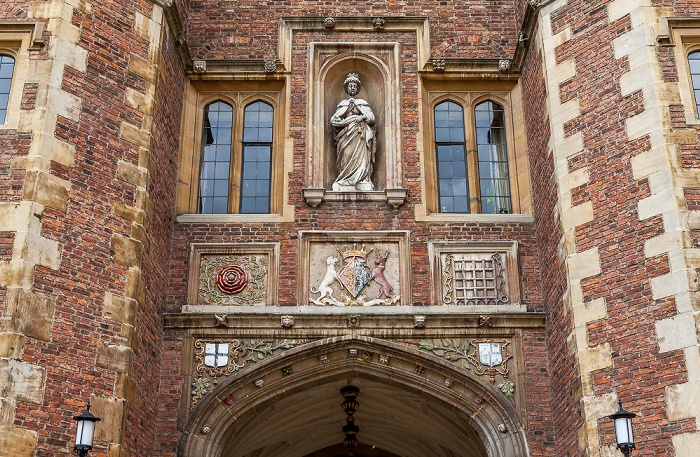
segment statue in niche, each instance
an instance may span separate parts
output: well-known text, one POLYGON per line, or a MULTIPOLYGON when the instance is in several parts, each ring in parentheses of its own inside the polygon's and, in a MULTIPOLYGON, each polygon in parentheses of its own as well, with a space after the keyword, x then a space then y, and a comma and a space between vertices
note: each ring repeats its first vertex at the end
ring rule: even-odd
POLYGON ((335 112, 331 118, 331 123, 336 129, 335 137, 336 147, 336 166, 338 174, 336 179, 332 186, 332 191, 371 191, 375 189, 371 180, 376 150, 376 135, 373 128, 375 117, 367 101, 355 97, 361 89, 361 83, 357 74, 351 72, 344 82, 344 88, 349 97, 339 103, 335 112))

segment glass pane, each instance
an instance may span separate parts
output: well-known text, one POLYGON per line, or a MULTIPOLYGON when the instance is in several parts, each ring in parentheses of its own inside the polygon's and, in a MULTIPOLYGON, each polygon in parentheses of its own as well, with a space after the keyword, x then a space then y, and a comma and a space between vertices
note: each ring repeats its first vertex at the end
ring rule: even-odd
POLYGON ((700 60, 689 60, 689 65, 691 74, 700 74, 700 60))
POLYGON ((453 191, 454 195, 466 195, 467 193, 467 189, 466 180, 462 178, 453 178, 452 183, 453 191))
POLYGON ((259 196, 265 196, 269 195, 269 181, 267 180, 260 180, 256 181, 256 195, 259 196))
POLYGON ((241 189, 241 195, 244 196, 254 196, 255 194, 255 181, 253 180, 245 180, 242 182, 241 189))
POLYGON ((494 197, 482 197, 481 202, 481 211, 482 213, 491 214, 495 214, 496 212, 496 202, 494 197))
POLYGON ((200 197, 199 202, 199 212, 202 213, 211 213, 213 209, 213 199, 208 197, 200 197))
POLYGON ((438 161, 448 161, 452 160, 451 149, 451 147, 447 145, 438 145, 437 147, 438 157, 438 161))
POLYGON ((454 162, 452 168, 452 177, 457 178, 466 178, 466 170, 465 163, 463 162, 454 162))
MULTIPOLYGON (((215 172, 215 176, 217 179, 221 179, 228 180, 229 174, 229 167, 219 166, 217 166, 215 172)), ((213 166, 215 164, 208 164, 206 165, 211 165, 213 166)))
POLYGON ((454 212, 458 212, 467 213, 469 212, 468 197, 464 196, 460 197, 455 197, 454 200, 454 212))
POLYGON ((479 110, 475 110, 475 120, 477 128, 482 127, 490 127, 492 118, 490 111, 479 110))
POLYGON ((252 127, 254 128, 258 126, 259 122, 259 113, 255 111, 246 110, 244 118, 244 127, 252 127))
POLYGON ((247 180, 256 178, 256 169, 254 165, 255 164, 247 163, 243 165, 243 179, 247 180))
POLYGON ((258 162, 257 165, 257 177, 259 178, 266 179, 270 180, 270 166, 269 162, 258 162))
POLYGON ((459 142, 462 143, 466 140, 465 139, 464 129, 460 127, 461 128, 450 128, 450 140, 448 141, 457 143, 459 142))
POLYGON ((271 157, 271 147, 267 146, 262 146, 258 147, 258 161, 264 161, 269 162, 271 157))
POLYGON ((216 151, 216 159, 217 163, 227 163, 229 162, 230 154, 230 145, 228 144, 225 144, 217 146, 216 151))
POLYGON ((451 196, 453 195, 452 188, 452 179, 440 179, 439 182, 439 192, 441 196, 451 196))
POLYGON ((453 199, 450 197, 440 197, 440 211, 443 212, 454 212, 453 199))
POLYGON ((255 198, 251 197, 245 197, 241 199, 241 213, 255 213, 255 198))
POLYGON ((258 140, 260 142, 268 143, 272 142, 272 135, 273 129, 271 128, 261 128, 259 129, 258 140))
POLYGON ((228 198, 226 197, 217 197, 213 199, 214 203, 213 204, 213 211, 211 211, 215 214, 226 214, 228 211, 227 204, 228 206, 228 198))
POLYGON ((449 114, 451 114, 447 111, 438 111, 436 107, 435 118, 435 126, 438 127, 449 127, 449 114))
POLYGON ((0 61, 0 78, 7 79, 11 79, 13 75, 14 63, 14 59, 9 56, 2 56, 2 58, 0 61))
POLYGON ((257 142, 258 140, 258 129, 256 128, 247 128, 247 126, 244 130, 244 136, 243 141, 246 142, 257 142))
POLYGON ((258 197, 260 198, 256 198, 256 200, 255 209, 256 213, 268 213, 269 211, 269 199, 264 197, 258 197))
POLYGON ((479 175, 480 179, 484 180, 485 179, 492 178, 493 176, 492 166, 492 162, 480 162, 479 165, 479 175))
POLYGON ((452 173, 452 162, 439 162, 438 165, 438 174, 439 178, 450 178, 453 176, 452 173))
POLYGON ((270 106, 270 111, 264 111, 259 113, 259 126, 262 127, 271 128, 273 125, 273 113, 271 108, 270 106))
POLYGON ((436 128, 435 131, 435 138, 436 142, 441 143, 451 142, 450 141, 450 129, 448 128, 436 128))
POLYGON ((228 194, 228 180, 215 180, 214 183, 214 196, 220 197, 227 196, 228 194))

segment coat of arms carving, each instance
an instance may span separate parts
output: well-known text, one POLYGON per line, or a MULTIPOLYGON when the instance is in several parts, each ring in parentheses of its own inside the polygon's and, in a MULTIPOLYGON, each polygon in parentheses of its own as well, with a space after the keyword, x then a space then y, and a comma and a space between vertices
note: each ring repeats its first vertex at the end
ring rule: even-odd
POLYGON ((371 249, 366 250, 364 245, 360 246, 354 245, 348 249, 347 245, 342 251, 338 249, 338 254, 345 264, 336 272, 336 265, 339 257, 331 256, 326 257, 326 272, 318 286, 310 288, 311 293, 320 295, 315 299, 310 297, 311 302, 319 306, 329 305, 340 306, 361 306, 390 305, 395 303, 400 299, 400 295, 393 295, 393 287, 385 277, 384 272, 389 256, 389 252, 381 253, 375 253, 374 268, 370 268, 368 264, 370 255, 375 250, 371 249), (379 285, 379 292, 376 298, 367 298, 363 292, 373 280, 379 285), (340 285, 341 300, 333 298, 334 287, 340 285))

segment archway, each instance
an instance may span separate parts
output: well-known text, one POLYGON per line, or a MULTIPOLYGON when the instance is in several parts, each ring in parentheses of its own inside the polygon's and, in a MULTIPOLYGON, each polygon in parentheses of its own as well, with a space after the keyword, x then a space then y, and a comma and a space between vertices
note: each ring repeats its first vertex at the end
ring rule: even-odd
POLYGON ((181 442, 179 456, 186 457, 327 457, 344 455, 342 426, 346 423, 339 389, 350 384, 360 389, 358 400, 360 407, 356 414, 359 441, 358 456, 492 457, 526 457, 528 453, 522 428, 511 402, 493 387, 450 362, 414 348, 382 340, 358 336, 347 336, 314 341, 297 347, 231 376, 200 402, 193 412, 181 442))

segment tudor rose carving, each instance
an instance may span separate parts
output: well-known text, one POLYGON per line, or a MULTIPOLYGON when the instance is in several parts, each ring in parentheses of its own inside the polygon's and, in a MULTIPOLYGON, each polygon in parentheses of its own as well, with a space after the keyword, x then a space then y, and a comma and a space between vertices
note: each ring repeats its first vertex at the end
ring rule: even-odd
POLYGON ((371 180, 376 152, 376 134, 373 126, 375 122, 375 116, 367 101, 355 97, 361 89, 361 83, 357 74, 350 73, 344 83, 344 88, 349 97, 339 103, 329 122, 337 129, 334 137, 336 144, 336 166, 338 174, 332 186, 332 191, 374 191, 374 186, 371 180))

